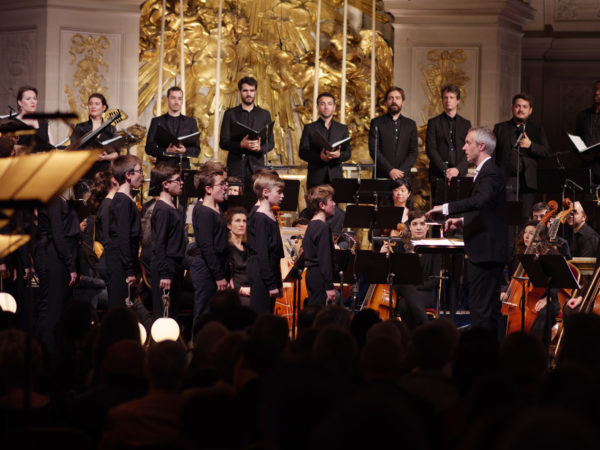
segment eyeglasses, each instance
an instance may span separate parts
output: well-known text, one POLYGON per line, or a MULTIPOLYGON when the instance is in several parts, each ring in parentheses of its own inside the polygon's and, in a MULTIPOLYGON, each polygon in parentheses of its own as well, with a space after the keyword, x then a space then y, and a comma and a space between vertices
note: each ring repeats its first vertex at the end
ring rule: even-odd
POLYGON ((178 183, 182 183, 183 181, 181 177, 177 177, 177 178, 169 180, 166 180, 167 183, 175 182, 178 183))
POLYGON ((144 173, 142 169, 133 169, 128 172, 133 173, 137 173, 142 174, 144 173))
POLYGON ((217 184, 213 185, 213 187, 224 187, 228 186, 228 182, 227 180, 223 180, 223 181, 217 184))

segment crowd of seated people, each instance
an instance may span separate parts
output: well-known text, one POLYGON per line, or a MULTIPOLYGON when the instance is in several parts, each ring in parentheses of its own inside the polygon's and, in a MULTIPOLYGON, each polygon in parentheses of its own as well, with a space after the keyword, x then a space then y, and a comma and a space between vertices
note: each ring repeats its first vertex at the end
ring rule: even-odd
POLYGON ((366 308, 352 317, 343 307, 311 305, 300 312, 297 338, 291 341, 286 319, 269 314, 258 315, 242 303, 234 290, 219 291, 211 300, 211 313, 200 315, 194 325, 193 342, 171 341, 140 343, 137 319, 131 309, 115 308, 100 320, 87 302, 71 302, 55 331, 56 353, 45 352, 37 340, 20 329, 13 314, 4 312, 0 314, 0 434, 4 443, 25 448, 40 436, 48 436, 48 449, 59 435, 64 448, 139 449, 343 449, 373 448, 450 449, 513 449, 598 448, 600 420, 597 383, 600 366, 600 317, 589 314, 573 314, 566 321, 560 355, 551 364, 538 336, 515 332, 500 342, 489 330, 474 328, 459 334, 453 323, 441 318, 409 331, 401 321, 381 321, 375 312, 366 308))

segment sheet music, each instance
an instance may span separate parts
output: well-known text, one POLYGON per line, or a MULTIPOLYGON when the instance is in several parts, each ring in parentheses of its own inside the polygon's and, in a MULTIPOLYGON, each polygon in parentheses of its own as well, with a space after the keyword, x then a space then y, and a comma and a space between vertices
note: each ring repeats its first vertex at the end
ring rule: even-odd
POLYGON ((440 239, 431 239, 413 240, 411 241, 414 247, 422 246, 427 247, 464 247, 464 241, 456 239, 438 238, 440 239))

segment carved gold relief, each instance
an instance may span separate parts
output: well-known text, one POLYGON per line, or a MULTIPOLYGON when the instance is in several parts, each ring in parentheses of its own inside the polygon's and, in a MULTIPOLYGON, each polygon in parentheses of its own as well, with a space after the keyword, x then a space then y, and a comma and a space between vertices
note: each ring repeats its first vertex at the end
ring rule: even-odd
POLYGON ((433 63, 424 68, 420 63, 418 69, 422 72, 424 80, 420 81, 429 101, 429 105, 424 108, 426 115, 429 118, 439 114, 444 110, 441 101, 440 88, 448 84, 455 84, 461 89, 461 101, 464 103, 468 95, 465 85, 470 79, 463 70, 458 67, 458 65, 465 63, 467 59, 465 52, 461 49, 457 49, 451 52, 447 50, 431 50, 427 52, 427 59, 433 63))
MULTIPOLYGON (((275 136, 275 150, 268 155, 273 163, 292 164, 302 162, 298 160, 298 146, 303 123, 312 122, 312 99, 314 83, 316 1, 285 0, 225 0, 223 7, 222 52, 221 60, 220 113, 238 103, 237 81, 244 76, 254 76, 258 81, 257 104, 269 110, 276 121, 275 136)), ((217 0, 189 0, 184 3, 185 46, 186 113, 197 119, 201 133, 202 159, 218 157, 218 149, 211 147, 214 115, 217 42, 217 0)), ((369 30, 354 31, 349 26, 348 35, 346 120, 353 137, 353 160, 369 162, 366 129, 369 125, 371 34, 369 30)), ((140 30, 140 59, 138 111, 140 115, 156 101, 162 0, 147 0, 142 6, 140 30)), ((340 99, 342 42, 342 16, 338 10, 344 3, 339 0, 323 0, 321 22, 320 80, 318 90, 331 91, 340 99)), ((163 77, 165 87, 179 83, 180 21, 179 1, 167 0, 163 77)), ((378 33, 376 44, 377 64, 377 94, 380 99, 392 80, 392 50, 378 33)), ((370 13, 370 1, 356 0, 349 3, 358 9, 370 13)), ((380 7, 377 19, 388 20, 380 7)))
POLYGON ((79 113, 81 121, 87 119, 87 104, 89 95, 94 92, 105 93, 108 88, 104 85, 105 81, 104 73, 108 72, 109 68, 104 59, 104 51, 108 49, 110 45, 108 38, 102 35, 98 36, 89 35, 86 37, 79 33, 71 36, 71 46, 69 50, 71 56, 70 65, 76 64, 76 69, 73 75, 72 87, 66 84, 64 90, 68 100, 71 110, 79 113))

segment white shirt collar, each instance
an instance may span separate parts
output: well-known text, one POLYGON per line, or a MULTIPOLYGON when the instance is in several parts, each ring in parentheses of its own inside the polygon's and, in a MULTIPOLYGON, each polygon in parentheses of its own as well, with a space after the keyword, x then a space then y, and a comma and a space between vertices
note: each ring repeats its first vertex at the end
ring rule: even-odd
POLYGON ((475 174, 473 180, 475 180, 483 165, 490 159, 491 159, 491 156, 487 156, 476 168, 475 170, 475 174))

